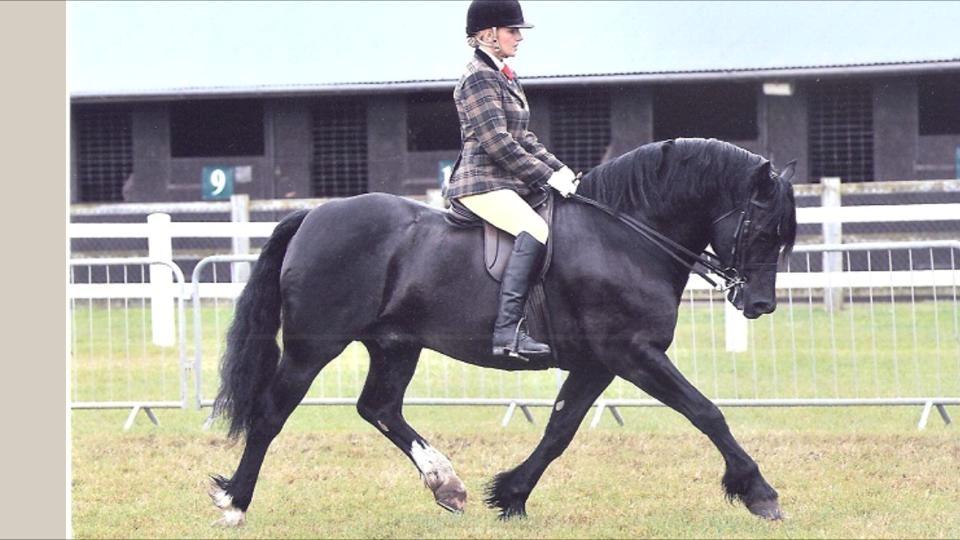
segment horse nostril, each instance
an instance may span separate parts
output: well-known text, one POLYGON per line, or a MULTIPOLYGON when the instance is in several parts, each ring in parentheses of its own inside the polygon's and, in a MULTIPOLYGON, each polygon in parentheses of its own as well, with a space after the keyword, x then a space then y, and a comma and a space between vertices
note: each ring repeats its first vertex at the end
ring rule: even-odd
POLYGON ((776 307, 776 303, 768 301, 755 301, 750 303, 749 309, 744 311, 744 314, 749 318, 756 318, 762 315, 772 313, 776 307))
POLYGON ((756 306, 757 311, 762 314, 767 314, 771 313, 775 310, 776 306, 775 302, 759 302, 756 306))

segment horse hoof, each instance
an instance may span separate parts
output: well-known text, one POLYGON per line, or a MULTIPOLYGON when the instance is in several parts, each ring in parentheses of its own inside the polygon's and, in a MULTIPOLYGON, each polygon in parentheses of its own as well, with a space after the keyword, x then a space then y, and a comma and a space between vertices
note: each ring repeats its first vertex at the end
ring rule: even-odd
POLYGON ((467 493, 464 485, 458 477, 452 477, 434 491, 436 503, 443 508, 454 513, 463 513, 467 499, 467 493))
POLYGON ((509 506, 501 510, 498 516, 498 521, 522 520, 527 518, 527 514, 525 508, 525 504, 521 504, 514 506, 509 506))
POLYGON ((245 523, 245 516, 244 512, 234 509, 224 510, 224 516, 211 524, 215 527, 232 528, 237 528, 243 526, 245 523))
POLYGON ((218 527, 236 528, 245 524, 245 513, 232 505, 232 497, 215 483, 211 488, 208 494, 216 507, 223 511, 223 516, 211 525, 218 527))
POLYGON ((447 502, 436 500, 436 504, 442 508, 454 514, 462 514, 463 512, 462 506, 459 508, 447 502))
POLYGON ((775 499, 764 500, 758 501, 748 506, 748 510, 755 515, 768 520, 782 520, 784 517, 777 500, 775 499))

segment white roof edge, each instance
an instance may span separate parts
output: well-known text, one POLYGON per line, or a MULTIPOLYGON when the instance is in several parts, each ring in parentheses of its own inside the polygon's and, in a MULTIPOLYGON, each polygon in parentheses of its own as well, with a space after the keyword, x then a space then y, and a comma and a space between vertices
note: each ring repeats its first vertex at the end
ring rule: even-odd
MULTIPOLYGON (((960 70, 960 59, 846 65, 818 66, 665 72, 647 72, 538 76, 524 77, 523 82, 527 88, 541 88, 567 86, 585 86, 597 84, 619 84, 728 81, 732 80, 787 79, 829 76, 841 77, 920 74, 945 71, 960 70)), ((377 82, 247 86, 179 88, 109 92, 83 91, 70 93, 71 101, 84 103, 130 101, 148 101, 186 99, 208 97, 290 97, 316 95, 337 95, 370 94, 452 89, 456 79, 435 80, 389 81, 377 82)))

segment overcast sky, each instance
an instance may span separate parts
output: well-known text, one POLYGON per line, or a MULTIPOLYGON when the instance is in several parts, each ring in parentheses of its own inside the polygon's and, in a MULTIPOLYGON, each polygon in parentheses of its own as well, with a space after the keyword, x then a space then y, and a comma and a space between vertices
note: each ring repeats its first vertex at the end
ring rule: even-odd
MULTIPOLYGON (((466 1, 181 2, 110 2, 69 2, 68 7, 68 82, 71 92, 113 92, 194 87, 309 84, 458 78, 470 54, 464 40, 466 1)), ((588 2, 522 1, 525 18, 537 26, 524 32, 525 39, 512 63, 519 76, 841 64, 960 58, 960 2, 588 2)))

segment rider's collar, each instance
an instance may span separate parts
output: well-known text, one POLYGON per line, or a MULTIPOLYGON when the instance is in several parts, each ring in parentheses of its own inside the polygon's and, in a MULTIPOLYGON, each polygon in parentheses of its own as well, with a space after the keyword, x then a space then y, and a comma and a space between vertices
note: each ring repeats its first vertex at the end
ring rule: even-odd
POLYGON ((502 70, 505 64, 505 62, 499 58, 489 49, 485 45, 481 45, 476 49, 486 55, 495 64, 497 71, 502 70))

